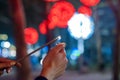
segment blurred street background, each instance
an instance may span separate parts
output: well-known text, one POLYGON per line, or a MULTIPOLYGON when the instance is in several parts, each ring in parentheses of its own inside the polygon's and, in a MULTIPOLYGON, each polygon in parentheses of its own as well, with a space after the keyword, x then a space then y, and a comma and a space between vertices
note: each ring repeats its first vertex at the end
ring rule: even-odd
MULTIPOLYGON (((109 72, 105 73, 95 72, 84 74, 79 74, 78 72, 74 71, 67 71, 63 74, 64 75, 55 80, 112 80, 112 74, 109 72)), ((2 80, 16 80, 14 76, 12 75, 8 75, 7 73, 7 75, 0 78, 2 80)), ((34 75, 38 75, 38 73, 34 73, 34 75)))
POLYGON ((53 39, 58 36, 61 36, 61 40, 57 41, 51 45, 47 46, 31 55, 30 57, 21 62, 23 68, 18 69, 14 67, 12 72, 8 74, 5 74, 0 77, 0 80, 33 80, 36 76, 40 74, 41 67, 42 61, 51 47, 55 46, 59 42, 66 42, 66 47, 65 49, 67 54, 66 55, 68 59, 68 65, 65 74, 56 80, 119 80, 119 69, 120 59, 119 61, 120 53, 120 16, 120 0, 0 0, 0 57, 8 58, 10 59, 17 60, 28 54, 42 45, 53 39))

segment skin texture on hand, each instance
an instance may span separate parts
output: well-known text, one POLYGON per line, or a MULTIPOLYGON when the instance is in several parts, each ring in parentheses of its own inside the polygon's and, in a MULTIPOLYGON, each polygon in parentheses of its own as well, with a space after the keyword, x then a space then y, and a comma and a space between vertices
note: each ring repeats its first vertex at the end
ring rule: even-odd
POLYGON ((64 49, 65 47, 65 43, 60 43, 58 44, 50 50, 45 58, 44 57, 43 64, 43 68, 41 72, 40 76, 44 76, 45 77, 49 80, 53 80, 62 75, 64 72, 67 66, 67 63, 68 61, 66 57, 66 53, 64 49))
POLYGON ((16 63, 16 61, 5 58, 0 58, 0 75, 2 75, 5 69, 8 74, 10 72, 12 67, 15 66, 20 67, 22 65, 20 63, 16 63))

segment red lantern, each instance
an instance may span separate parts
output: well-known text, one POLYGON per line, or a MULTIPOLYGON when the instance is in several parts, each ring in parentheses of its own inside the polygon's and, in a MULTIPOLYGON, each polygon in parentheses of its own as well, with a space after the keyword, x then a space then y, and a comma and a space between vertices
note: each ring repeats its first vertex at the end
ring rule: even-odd
POLYGON ((52 2, 63 1, 61 0, 45 0, 44 1, 48 2, 52 2))
POLYGON ((91 16, 92 15, 92 11, 89 7, 85 6, 81 6, 78 8, 78 12, 86 15, 91 16))
POLYGON ((38 34, 36 30, 37 29, 35 29, 31 27, 24 29, 25 41, 27 44, 35 44, 38 40, 38 34))
POLYGON ((95 6, 101 1, 99 0, 80 0, 80 2, 87 6, 95 6))
POLYGON ((46 30, 47 26, 47 21, 45 19, 41 24, 40 22, 39 29, 40 33, 45 35, 46 33, 47 35, 47 28, 46 30))
POLYGON ((66 28, 67 26, 67 21, 71 18, 75 11, 74 6, 70 3, 66 1, 59 1, 61 2, 56 2, 53 6, 50 11, 50 15, 53 15, 51 17, 55 16, 56 18, 57 16, 58 21, 57 19, 56 25, 61 28, 66 28))

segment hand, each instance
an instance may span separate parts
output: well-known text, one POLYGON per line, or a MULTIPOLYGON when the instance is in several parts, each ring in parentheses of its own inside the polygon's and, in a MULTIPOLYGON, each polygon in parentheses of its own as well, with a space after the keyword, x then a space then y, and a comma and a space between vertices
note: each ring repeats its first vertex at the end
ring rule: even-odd
POLYGON ((5 69, 8 74, 10 72, 12 67, 15 66, 16 66, 20 67, 22 65, 20 63, 16 63, 16 61, 5 58, 0 58, 0 75, 2 75, 5 69))
POLYGON ((62 75, 64 72, 66 68, 67 64, 68 61, 66 57, 66 53, 64 49, 65 47, 65 43, 60 43, 54 47, 50 50, 45 58, 44 57, 43 64, 43 68, 41 72, 40 76, 44 76, 45 77, 49 80, 53 80, 58 77, 62 75))

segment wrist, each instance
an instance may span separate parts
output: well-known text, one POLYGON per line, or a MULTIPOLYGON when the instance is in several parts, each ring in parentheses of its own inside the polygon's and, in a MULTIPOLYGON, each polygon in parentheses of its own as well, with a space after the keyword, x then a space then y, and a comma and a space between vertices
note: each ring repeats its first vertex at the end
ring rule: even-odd
POLYGON ((43 76, 39 76, 34 79, 36 80, 49 80, 45 77, 43 76))
POLYGON ((44 76, 45 77, 49 80, 53 80, 52 72, 48 69, 42 69, 40 76, 44 76))

